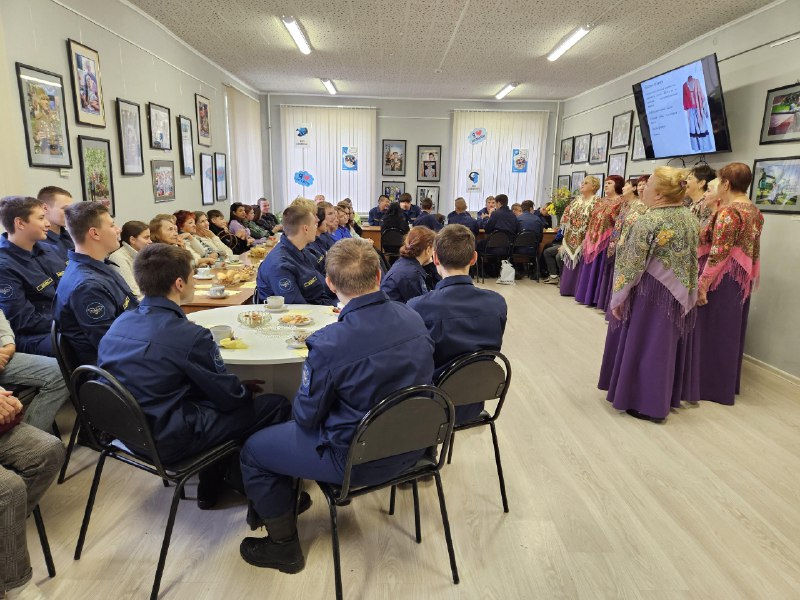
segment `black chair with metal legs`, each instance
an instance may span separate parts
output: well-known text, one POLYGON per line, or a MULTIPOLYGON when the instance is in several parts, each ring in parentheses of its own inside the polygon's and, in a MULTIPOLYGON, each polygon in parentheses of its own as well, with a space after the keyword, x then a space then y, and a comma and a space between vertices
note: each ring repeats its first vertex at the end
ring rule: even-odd
POLYGON ((132 396, 112 375, 95 366, 85 365, 76 369, 72 377, 72 384, 82 421, 86 426, 86 433, 100 450, 99 456, 74 557, 80 559, 105 460, 110 457, 158 477, 167 482, 174 482, 176 486, 173 496, 150 599, 157 599, 179 501, 183 495, 184 486, 189 478, 222 459, 236 452, 239 446, 234 440, 214 447, 174 464, 164 464, 157 451, 148 422, 140 406, 132 396))
POLYGON ((404 243, 405 233, 401 230, 397 228, 387 228, 381 232, 381 253, 390 268, 393 262, 400 256, 400 249, 404 243))
POLYGON ((79 362, 72 348, 58 329, 57 323, 54 319, 51 325, 51 345, 60 370, 66 384, 71 402, 76 411, 76 418, 70 436, 61 470, 57 480, 58 485, 63 483, 71 456, 81 427, 80 415, 71 381, 72 373, 79 366, 79 362))
POLYGON ((487 259, 494 260, 496 259, 500 261, 510 259, 512 239, 510 235, 504 231, 496 230, 489 234, 485 245, 481 245, 479 252, 479 275, 483 284, 485 281, 485 268, 487 259))
POLYGON ((436 483, 453 582, 458 585, 459 579, 440 473, 451 437, 454 420, 454 406, 443 392, 431 385, 420 385, 405 388, 390 394, 363 417, 350 445, 344 470, 343 481, 340 486, 317 481, 329 505, 331 524, 336 596, 337 600, 343 598, 337 519, 337 507, 349 504, 353 498, 402 483, 411 482, 414 490, 416 542, 421 542, 417 479, 433 475, 436 483), (351 485, 352 468, 362 464, 427 448, 425 455, 413 467, 382 483, 364 486, 351 485), (437 448, 441 443, 442 449, 437 458, 437 448))
POLYGON ((34 507, 32 512, 40 541, 49 577, 52 578, 56 576, 56 571, 51 552, 44 524, 39 505, 34 507))
POLYGON ((534 231, 522 230, 515 238, 512 245, 512 253, 511 251, 512 260, 516 258, 522 258, 526 260, 525 265, 530 271, 530 279, 539 281, 540 276, 539 269, 538 252, 541 236, 534 231))

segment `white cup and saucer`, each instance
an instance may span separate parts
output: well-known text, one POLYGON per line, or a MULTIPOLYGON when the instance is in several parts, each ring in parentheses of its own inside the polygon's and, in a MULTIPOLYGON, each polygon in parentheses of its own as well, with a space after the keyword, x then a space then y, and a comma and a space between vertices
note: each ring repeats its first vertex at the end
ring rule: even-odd
POLYGON ((284 301, 284 297, 280 296, 269 296, 265 302, 265 306, 266 310, 272 313, 279 313, 283 312, 288 311, 288 306, 285 305, 284 301))
POLYGON ((228 293, 225 289, 224 285, 212 285, 208 291, 208 296, 211 298, 219 299, 228 297, 228 293))
POLYGON ((195 279, 204 280, 209 280, 213 278, 210 267, 199 267, 195 276, 195 279))
POLYGON ((209 328, 213 339, 216 344, 219 345, 221 341, 226 338, 230 338, 232 334, 233 330, 231 326, 225 325, 217 325, 209 328))

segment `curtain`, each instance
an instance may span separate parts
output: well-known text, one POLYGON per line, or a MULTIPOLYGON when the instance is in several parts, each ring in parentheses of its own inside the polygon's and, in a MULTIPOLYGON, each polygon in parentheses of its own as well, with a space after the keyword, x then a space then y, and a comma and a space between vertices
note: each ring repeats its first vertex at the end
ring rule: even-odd
POLYGON ((544 173, 548 116, 548 111, 463 111, 455 110, 453 114, 451 169, 451 178, 454 197, 463 197, 467 202, 469 210, 477 210, 483 207, 487 196, 503 193, 508 194, 510 204, 528 199, 533 200, 536 206, 542 204, 546 177, 544 173), (514 164, 521 171, 520 153, 514 154, 514 150, 527 152, 527 167, 524 172, 514 172, 514 164), (483 141, 471 144, 470 137, 476 134, 485 135, 483 141))
POLYGON ((381 169, 377 161, 375 144, 377 116, 376 108, 317 107, 280 105, 281 143, 283 148, 284 170, 281 179, 287 204, 298 196, 313 198, 318 194, 324 195, 326 200, 334 204, 347 197, 351 199, 355 210, 363 213, 368 212, 374 202, 375 172, 381 169), (311 184, 306 186, 296 181, 305 178, 311 184), (347 154, 351 157, 345 161, 347 154))
POLYGON ((229 196, 231 202, 241 202, 247 204, 254 204, 264 195, 263 184, 260 103, 232 87, 225 85, 225 93, 227 106, 229 145, 230 150, 229 165, 231 192, 229 196))

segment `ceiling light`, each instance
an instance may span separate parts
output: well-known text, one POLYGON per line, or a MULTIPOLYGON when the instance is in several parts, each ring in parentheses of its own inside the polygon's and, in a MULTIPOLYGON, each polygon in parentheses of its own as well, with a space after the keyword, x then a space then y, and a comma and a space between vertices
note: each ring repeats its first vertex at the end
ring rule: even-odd
POLYGON ((561 41, 557 47, 547 56, 548 60, 552 62, 556 60, 560 57, 579 41, 589 33, 593 26, 592 24, 587 24, 578 28, 561 41))
POLYGON ((787 38, 773 43, 769 46, 772 47, 776 47, 781 45, 787 43, 800 39, 800 35, 794 35, 792 36, 787 38))
POLYGON ((301 53, 307 55, 311 53, 311 48, 297 21, 292 16, 282 17, 282 22, 289 32, 301 53))
POLYGON ((321 79, 322 84, 324 85, 328 92, 332 95, 336 95, 337 91, 333 83, 330 79, 321 79))
POLYGON ((520 84, 513 82, 506 85, 501 91, 497 93, 495 97, 497 100, 501 100, 518 86, 520 84))

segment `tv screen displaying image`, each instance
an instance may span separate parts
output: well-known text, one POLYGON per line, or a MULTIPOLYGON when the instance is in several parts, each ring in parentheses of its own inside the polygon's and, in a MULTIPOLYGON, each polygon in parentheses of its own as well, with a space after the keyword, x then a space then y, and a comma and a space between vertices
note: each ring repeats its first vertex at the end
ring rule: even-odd
POLYGON ((731 151, 731 146, 716 55, 713 54, 632 86, 633 90, 646 157, 653 159, 731 151))

